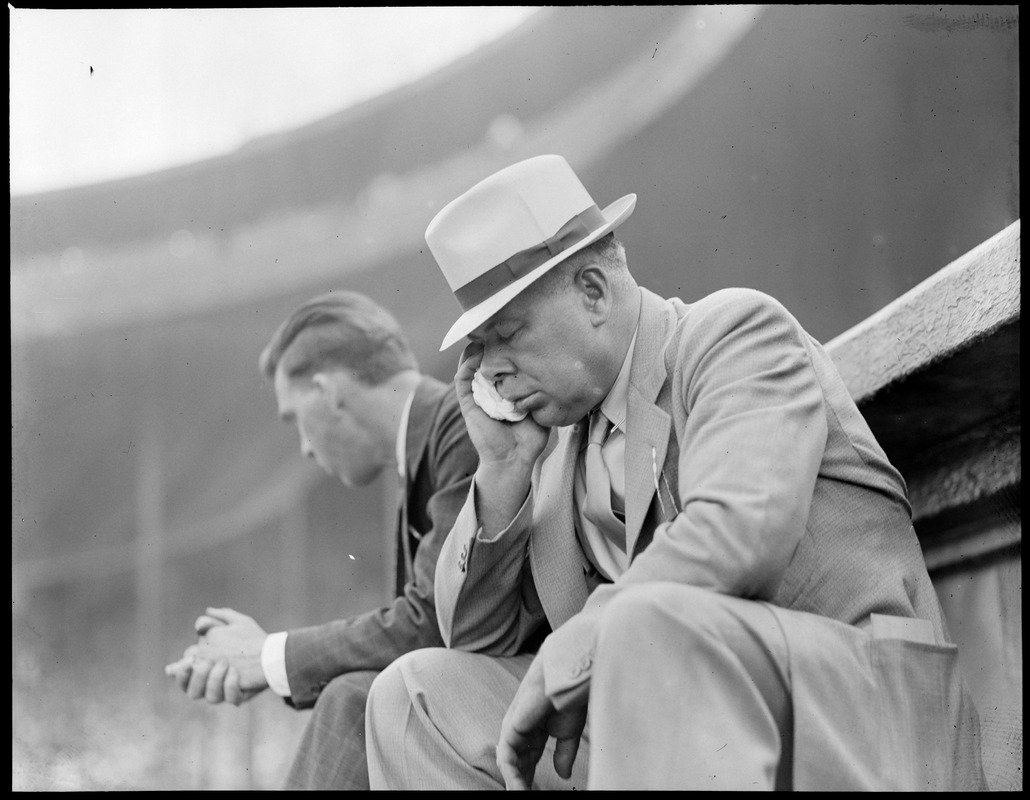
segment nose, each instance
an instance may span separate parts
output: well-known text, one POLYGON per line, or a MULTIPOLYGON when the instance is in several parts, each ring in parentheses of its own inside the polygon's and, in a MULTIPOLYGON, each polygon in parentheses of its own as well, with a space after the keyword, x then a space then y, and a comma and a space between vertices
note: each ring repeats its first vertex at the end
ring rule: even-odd
POLYGON ((484 347, 482 359, 479 369, 483 376, 488 380, 495 383, 503 381, 507 377, 515 375, 517 371, 511 361, 503 356, 496 347, 484 347))

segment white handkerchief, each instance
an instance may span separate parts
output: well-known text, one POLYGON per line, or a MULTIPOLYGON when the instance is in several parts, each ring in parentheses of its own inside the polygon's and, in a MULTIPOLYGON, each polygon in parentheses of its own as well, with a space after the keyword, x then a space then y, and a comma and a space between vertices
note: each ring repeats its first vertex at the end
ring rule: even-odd
POLYGON ((493 419, 514 422, 519 421, 526 417, 527 412, 517 410, 514 403, 501 397, 492 382, 488 381, 477 369, 472 382, 472 392, 474 401, 493 419))

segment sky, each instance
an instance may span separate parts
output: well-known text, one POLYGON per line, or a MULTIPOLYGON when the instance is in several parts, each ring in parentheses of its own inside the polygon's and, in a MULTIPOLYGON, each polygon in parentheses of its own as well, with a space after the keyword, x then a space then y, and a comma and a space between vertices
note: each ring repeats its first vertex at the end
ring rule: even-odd
POLYGON ((491 6, 193 9, 19 9, 8 6, 10 29, 10 194, 15 195, 59 189, 145 173, 229 152, 255 137, 302 125, 410 81, 499 36, 532 14, 537 6, 491 6))

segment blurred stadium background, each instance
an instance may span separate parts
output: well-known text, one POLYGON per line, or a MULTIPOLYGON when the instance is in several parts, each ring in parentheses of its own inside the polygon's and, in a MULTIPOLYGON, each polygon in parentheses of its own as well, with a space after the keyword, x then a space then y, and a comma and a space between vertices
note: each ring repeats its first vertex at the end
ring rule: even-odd
POLYGON ((274 397, 258 372, 256 356, 279 321, 299 302, 330 288, 353 288, 376 297, 405 323, 424 370, 449 380, 458 354, 436 349, 458 310, 421 237, 435 210, 478 179, 520 158, 547 152, 564 153, 600 203, 636 191, 638 211, 621 232, 638 279, 652 290, 690 300, 724 286, 749 285, 779 297, 820 341, 832 339, 1018 218, 1018 19, 1016 6, 662 6, 546 7, 495 41, 428 76, 302 127, 261 137, 229 154, 150 174, 11 198, 13 789, 267 789, 279 787, 306 718, 266 692, 240 709, 187 701, 161 672, 192 640, 191 623, 207 605, 235 607, 273 631, 357 613, 386 599, 388 486, 348 492, 300 459, 294 432, 275 421, 274 397))

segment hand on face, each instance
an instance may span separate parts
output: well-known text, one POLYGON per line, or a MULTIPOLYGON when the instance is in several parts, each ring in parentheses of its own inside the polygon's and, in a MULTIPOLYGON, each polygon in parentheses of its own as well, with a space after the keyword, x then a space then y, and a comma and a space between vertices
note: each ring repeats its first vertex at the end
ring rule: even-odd
POLYGON ((527 412, 517 408, 513 402, 502 397, 494 384, 485 377, 480 368, 475 372, 472 384, 472 392, 474 401, 493 419, 511 422, 519 422, 527 416, 527 412))
POLYGON ((538 424, 529 415, 517 422, 511 422, 493 419, 476 402, 473 396, 473 383, 476 371, 482 362, 483 348, 478 344, 469 344, 462 353, 461 361, 455 376, 455 388, 470 437, 479 454, 481 463, 496 465, 513 464, 532 465, 547 444, 548 430, 538 424))

